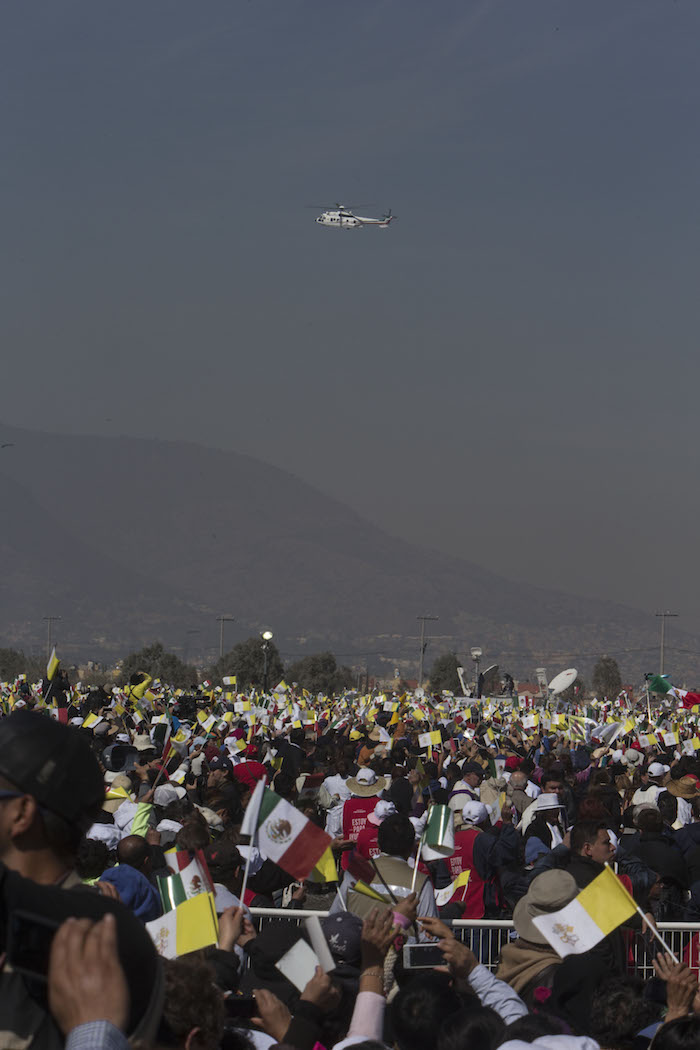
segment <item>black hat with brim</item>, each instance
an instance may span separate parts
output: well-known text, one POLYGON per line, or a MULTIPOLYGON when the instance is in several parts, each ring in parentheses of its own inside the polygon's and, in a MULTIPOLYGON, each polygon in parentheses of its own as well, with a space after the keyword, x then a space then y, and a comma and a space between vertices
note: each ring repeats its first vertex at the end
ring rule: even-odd
POLYGON ((86 828, 91 824, 94 816, 100 809, 105 797, 104 781, 96 758, 80 731, 61 723, 49 716, 29 711, 19 711, 0 721, 0 774, 21 791, 35 798, 40 806, 59 815, 72 824, 86 828))

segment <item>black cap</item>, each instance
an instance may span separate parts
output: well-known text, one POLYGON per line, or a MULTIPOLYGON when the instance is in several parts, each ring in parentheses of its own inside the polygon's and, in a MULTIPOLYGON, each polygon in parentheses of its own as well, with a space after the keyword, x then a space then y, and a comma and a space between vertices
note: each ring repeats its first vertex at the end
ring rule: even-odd
POLYGON ((102 775, 96 758, 78 729, 60 723, 51 717, 28 711, 20 711, 0 720, 0 773, 19 789, 35 798, 39 805, 59 815, 72 824, 87 828, 104 801, 105 791, 102 775))
POLYGON ((212 757, 208 762, 208 764, 210 771, 223 770, 230 773, 233 773, 233 764, 229 758, 223 755, 219 754, 212 757))

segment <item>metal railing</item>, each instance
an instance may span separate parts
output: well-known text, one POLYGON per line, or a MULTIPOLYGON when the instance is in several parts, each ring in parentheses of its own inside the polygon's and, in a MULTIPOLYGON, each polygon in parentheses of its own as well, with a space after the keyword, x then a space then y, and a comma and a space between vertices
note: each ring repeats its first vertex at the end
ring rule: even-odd
MULTIPOLYGON (((471 920, 454 920, 448 923, 454 931, 456 937, 468 946, 482 963, 492 971, 496 970, 502 947, 516 936, 512 920, 497 920, 475 919, 471 920)), ((629 971, 645 979, 653 976, 652 960, 661 947, 653 938, 635 931, 622 931, 627 940, 627 954, 629 971)), ((700 949, 691 952, 691 942, 694 936, 700 935, 700 924, 670 922, 658 924, 658 928, 671 951, 680 959, 692 963, 700 953, 700 949)), ((304 918, 314 915, 322 919, 329 914, 325 911, 286 910, 259 908, 250 908, 259 930, 271 923, 300 926, 304 918)))

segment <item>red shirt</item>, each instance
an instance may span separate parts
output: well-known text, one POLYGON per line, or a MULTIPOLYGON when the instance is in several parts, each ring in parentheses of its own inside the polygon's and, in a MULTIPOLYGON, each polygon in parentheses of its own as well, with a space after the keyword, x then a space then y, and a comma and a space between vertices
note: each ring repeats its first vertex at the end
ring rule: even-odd
POLYGON ((363 829, 358 834, 356 844, 356 849, 359 854, 367 859, 379 856, 381 852, 378 846, 378 826, 374 825, 368 820, 363 829))
POLYGON ((233 772, 233 778, 253 790, 257 782, 267 775, 268 770, 264 765, 256 761, 250 760, 245 761, 234 765, 233 772))

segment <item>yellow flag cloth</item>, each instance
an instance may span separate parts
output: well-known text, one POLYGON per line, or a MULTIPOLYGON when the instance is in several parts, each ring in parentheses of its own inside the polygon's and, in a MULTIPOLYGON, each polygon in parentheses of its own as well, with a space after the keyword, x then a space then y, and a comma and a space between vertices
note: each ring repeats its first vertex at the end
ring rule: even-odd
POLYGON ((309 881, 318 883, 338 882, 338 874, 335 860, 333 856, 332 849, 328 847, 315 866, 312 870, 309 876, 309 881))
POLYGON ((53 678, 59 666, 60 662, 56 655, 56 651, 54 647, 47 665, 47 680, 51 681, 53 678))

